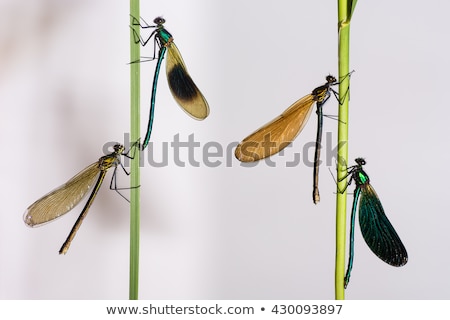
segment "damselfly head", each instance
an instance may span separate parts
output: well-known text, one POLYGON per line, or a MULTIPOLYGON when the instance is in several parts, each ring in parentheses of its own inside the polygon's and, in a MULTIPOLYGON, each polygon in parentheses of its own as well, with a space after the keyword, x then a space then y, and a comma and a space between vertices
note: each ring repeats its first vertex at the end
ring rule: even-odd
POLYGON ((158 26, 163 24, 165 23, 165 19, 161 17, 156 17, 153 22, 158 25, 158 26))
POLYGON ((120 144, 115 144, 113 148, 115 153, 121 154, 121 152, 122 154, 124 150, 124 146, 120 144))
POLYGON ((335 77, 331 75, 328 75, 326 78, 327 83, 330 83, 331 84, 336 82, 337 81, 335 77))
POLYGON ((366 162, 364 158, 356 158, 355 161, 357 164, 361 166, 366 164, 366 162))

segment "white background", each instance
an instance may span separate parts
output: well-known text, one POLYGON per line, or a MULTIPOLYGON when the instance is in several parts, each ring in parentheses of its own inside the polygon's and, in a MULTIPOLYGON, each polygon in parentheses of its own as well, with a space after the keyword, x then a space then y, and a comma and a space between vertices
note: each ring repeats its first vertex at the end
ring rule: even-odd
MULTIPOLYGON (((129 132, 129 1, 1 0, 0 7, 0 138, 3 145, 0 224, 0 299, 127 299, 128 293, 129 218, 127 201, 108 189, 108 177, 66 256, 57 254, 82 207, 78 207, 59 220, 39 228, 27 228, 22 219, 23 212, 33 202, 103 155, 102 146, 109 141, 124 142, 124 133, 129 132)), ((187 152, 181 152, 187 167, 176 167, 172 150, 169 146, 169 166, 160 169, 146 164, 142 171, 140 299, 334 299, 335 184, 327 168, 334 170, 334 159, 323 150, 320 183, 322 200, 317 206, 311 202, 312 168, 302 163, 290 169, 284 164, 315 138, 316 120, 314 112, 306 128, 285 155, 271 157, 277 167, 268 167, 263 161, 254 168, 243 168, 235 158, 228 167, 225 155, 210 161, 222 160, 220 167, 208 168, 202 160, 202 148, 194 150, 201 167, 189 165, 187 152)), ((409 262, 402 268, 391 267, 377 258, 364 243, 357 225, 354 269, 346 297, 352 299, 450 299, 450 242, 448 205, 450 169, 448 145, 450 114, 448 104, 449 45, 448 0, 397 2, 359 0, 351 26, 351 68, 356 70, 351 79, 349 158, 366 157, 366 169, 390 219, 408 250, 409 262)), ((192 132, 201 146, 214 140, 226 148, 230 143, 237 142, 321 84, 329 73, 337 75, 337 1, 165 1, 142 1, 141 14, 149 23, 158 15, 163 15, 194 80, 210 103, 211 115, 203 122, 192 120, 179 108, 169 92, 163 64, 159 82, 153 136, 156 160, 161 160, 162 142, 171 142, 177 133, 184 142, 192 132)), ((142 63, 142 136, 145 132, 155 62, 142 63)), ((332 133, 332 145, 336 140, 336 121, 325 118, 324 131, 332 133)), ((337 103, 330 98, 323 112, 336 116, 337 103)), ((150 43, 140 54, 149 56, 154 52, 150 43)))

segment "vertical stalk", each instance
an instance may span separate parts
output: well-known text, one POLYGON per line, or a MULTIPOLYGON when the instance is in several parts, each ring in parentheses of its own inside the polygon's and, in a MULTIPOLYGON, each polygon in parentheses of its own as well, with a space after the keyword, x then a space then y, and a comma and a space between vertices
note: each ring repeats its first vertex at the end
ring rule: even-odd
MULTIPOLYGON (((139 268, 139 250, 140 228, 140 188, 135 186, 140 186, 140 169, 139 165, 140 153, 140 145, 136 149, 135 157, 131 161, 131 169, 130 186, 135 187, 130 189, 130 267, 129 290, 129 300, 138 300, 139 268)), ((131 120, 130 127, 130 134, 132 143, 138 140, 140 136, 140 63, 132 63, 130 66, 130 116, 131 120)), ((130 28, 130 61, 138 61, 140 58, 140 45, 134 42, 133 32, 130 28)), ((130 15, 139 19, 140 15, 139 8, 139 0, 130 0, 130 15)), ((136 28, 136 31, 139 36, 140 29, 136 28)), ((130 26, 132 18, 130 16, 130 26)))
POLYGON ((335 299, 340 300, 345 299, 344 279, 345 267, 346 227, 346 218, 347 196, 346 191, 341 194, 341 190, 346 190, 346 179, 344 179, 347 173, 348 155, 348 117, 349 77, 344 77, 349 74, 349 56, 350 20, 357 0, 338 0, 338 61, 339 79, 342 81, 339 86, 339 95, 341 104, 339 110, 338 133, 337 176, 338 182, 336 196, 336 249, 335 272, 335 299))

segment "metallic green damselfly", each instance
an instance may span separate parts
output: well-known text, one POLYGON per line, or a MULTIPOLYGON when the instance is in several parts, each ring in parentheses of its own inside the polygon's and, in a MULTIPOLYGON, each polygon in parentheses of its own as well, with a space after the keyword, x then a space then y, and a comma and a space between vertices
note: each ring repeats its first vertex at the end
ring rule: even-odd
MULTIPOLYGON (((143 150, 149 143, 153 125, 156 97, 157 86, 159 74, 162 62, 167 52, 166 69, 166 73, 169 86, 172 95, 176 101, 186 113, 196 120, 204 120, 209 114, 209 106, 206 100, 192 79, 188 72, 181 55, 177 47, 173 41, 173 37, 164 27, 165 19, 158 17, 154 19, 155 26, 148 25, 142 18, 142 21, 146 24, 142 25, 136 18, 132 17, 132 25, 139 26, 144 29, 149 28, 156 28, 145 41, 142 37, 138 37, 134 31, 133 33, 136 43, 140 42, 142 46, 146 45, 150 39, 154 38, 154 51, 158 46, 159 49, 153 81, 150 108, 150 112, 146 135, 142 145, 143 150)), ((155 51, 152 59, 156 59, 156 53, 155 51)))
POLYGON ((349 185, 354 181, 356 185, 352 207, 350 231, 350 236, 349 257, 347 271, 344 280, 344 286, 347 287, 353 265, 354 255, 354 236, 356 212, 359 199, 359 222, 362 234, 365 241, 373 253, 385 262, 392 266, 400 267, 406 264, 408 260, 407 252, 403 244, 394 228, 386 216, 384 210, 376 192, 370 183, 369 177, 364 171, 362 167, 367 163, 363 158, 358 158, 354 160, 357 164, 348 168, 347 174, 342 180, 350 176, 349 185))

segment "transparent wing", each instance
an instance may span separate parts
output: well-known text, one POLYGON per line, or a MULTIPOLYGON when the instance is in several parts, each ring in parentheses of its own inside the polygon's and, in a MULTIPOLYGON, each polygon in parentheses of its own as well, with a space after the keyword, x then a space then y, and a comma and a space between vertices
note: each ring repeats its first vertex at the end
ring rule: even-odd
POLYGON ((359 207, 359 220, 362 234, 365 241, 374 254, 378 256, 383 261, 393 266, 399 267, 405 265, 408 259, 407 252, 404 246, 394 228, 389 221, 385 214, 381 203, 374 189, 370 184, 367 184, 361 187, 361 197, 359 207))
POLYGON ((201 120, 205 119, 209 114, 209 107, 207 101, 193 81, 189 74, 178 49, 175 44, 172 42, 167 45, 167 55, 166 70, 169 87, 174 98, 179 105, 194 119, 201 120))
POLYGON ((295 102, 279 116, 257 130, 242 141, 237 147, 235 151, 235 155, 237 159, 243 162, 253 162, 267 157, 277 153, 283 149, 293 141, 305 126, 309 118, 314 102, 314 97, 310 94, 300 99, 295 102))
POLYGON ((39 199, 27 208, 23 217, 25 223, 32 227, 43 224, 57 218, 66 213, 76 206, 83 198, 94 183, 100 171, 97 162, 87 167, 64 184, 39 199))

